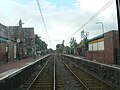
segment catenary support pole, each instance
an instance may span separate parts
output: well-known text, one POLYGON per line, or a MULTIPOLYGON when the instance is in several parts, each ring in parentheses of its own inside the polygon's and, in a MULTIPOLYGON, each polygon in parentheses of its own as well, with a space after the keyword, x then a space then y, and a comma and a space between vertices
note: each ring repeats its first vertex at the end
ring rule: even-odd
POLYGON ((119 48, 120 46, 120 0, 116 0, 117 13, 118 26, 119 39, 119 48))

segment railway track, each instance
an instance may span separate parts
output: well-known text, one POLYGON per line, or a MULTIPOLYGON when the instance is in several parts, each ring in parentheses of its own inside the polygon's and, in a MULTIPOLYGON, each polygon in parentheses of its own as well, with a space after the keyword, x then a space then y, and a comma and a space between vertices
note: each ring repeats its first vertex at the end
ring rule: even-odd
POLYGON ((82 84, 84 83, 80 83, 82 82, 78 79, 80 78, 77 78, 74 74, 70 72, 68 68, 66 68, 66 67, 61 60, 60 56, 57 56, 56 63, 56 85, 55 83, 56 87, 55 85, 56 89, 57 90, 88 90, 86 86, 84 85, 82 84))
POLYGON ((53 70, 54 72, 53 68, 54 70, 53 65, 53 60, 51 59, 49 60, 48 60, 44 66, 35 78, 27 89, 28 90, 53 90, 53 77, 54 79, 53 75, 54 77, 53 73, 54 75, 53 70))
POLYGON ((49 59, 39 73, 32 82, 30 81, 31 83, 27 89, 28 90, 115 90, 112 87, 99 80, 93 76, 87 73, 83 70, 81 69, 72 62, 71 62, 67 60, 62 60, 60 55, 53 55, 50 60, 49 59))
POLYGON ((64 62, 65 66, 73 72, 84 84, 85 85, 87 86, 88 90, 114 90, 111 86, 100 80, 89 73, 85 71, 75 64, 74 63, 67 60, 65 61, 64 62))

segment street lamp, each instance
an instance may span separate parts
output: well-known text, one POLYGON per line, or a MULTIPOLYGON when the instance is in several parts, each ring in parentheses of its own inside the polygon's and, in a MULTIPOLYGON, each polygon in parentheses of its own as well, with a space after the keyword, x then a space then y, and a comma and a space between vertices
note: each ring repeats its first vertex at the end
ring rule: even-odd
MULTIPOLYGON (((104 39, 104 27, 103 22, 96 22, 96 24, 101 24, 102 26, 103 37, 104 39)), ((104 61, 103 61, 105 64, 105 51, 103 52, 104 56, 104 61)))
POLYGON ((101 24, 102 26, 102 30, 104 36, 104 27, 103 22, 96 22, 96 24, 101 24))

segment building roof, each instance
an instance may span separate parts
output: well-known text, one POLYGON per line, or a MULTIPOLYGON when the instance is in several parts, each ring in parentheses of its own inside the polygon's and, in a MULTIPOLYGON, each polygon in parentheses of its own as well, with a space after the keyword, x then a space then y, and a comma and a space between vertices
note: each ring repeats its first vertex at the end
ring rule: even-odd
POLYGON ((16 41, 9 38, 3 37, 0 36, 0 42, 16 42, 16 41))
POLYGON ((27 38, 34 38, 34 28, 23 28, 24 33, 24 37, 27 38))
POLYGON ((104 35, 103 34, 98 36, 97 36, 88 40, 88 42, 90 42, 98 39, 103 38, 104 35))
POLYGON ((10 30, 9 27, 4 25, 0 23, 0 42, 8 42, 13 41, 14 43, 14 38, 13 38, 10 30))
POLYGON ((107 32, 105 32, 105 33, 95 37, 88 40, 88 42, 90 42, 104 37, 105 34, 111 32, 118 32, 118 30, 111 30, 107 32))

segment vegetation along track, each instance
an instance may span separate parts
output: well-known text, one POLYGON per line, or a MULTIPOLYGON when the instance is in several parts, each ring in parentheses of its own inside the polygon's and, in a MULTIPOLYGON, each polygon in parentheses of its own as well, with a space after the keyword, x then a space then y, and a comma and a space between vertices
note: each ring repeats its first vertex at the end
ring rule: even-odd
POLYGON ((74 74, 87 86, 89 90, 116 90, 112 88, 112 87, 100 80, 88 73, 72 62, 68 61, 69 60, 64 60, 64 64, 69 68, 70 68, 71 72, 72 70, 74 74))
POLYGON ((28 88, 27 90, 53 90, 53 80, 54 76, 53 78, 54 74, 53 76, 54 72, 53 74, 54 69, 53 71, 54 67, 53 69, 53 62, 54 64, 53 59, 50 59, 50 60, 46 62, 46 63, 39 73, 36 77, 28 88))

